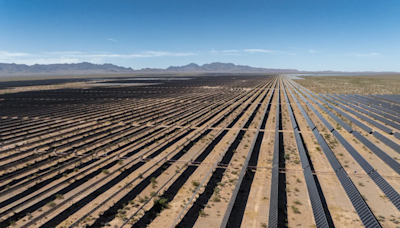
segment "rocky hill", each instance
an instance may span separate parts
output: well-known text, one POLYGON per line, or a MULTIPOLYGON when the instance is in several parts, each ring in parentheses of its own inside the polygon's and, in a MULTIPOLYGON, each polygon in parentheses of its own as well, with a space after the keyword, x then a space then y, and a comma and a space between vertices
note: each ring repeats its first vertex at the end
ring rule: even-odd
POLYGON ((216 62, 208 64, 200 65, 193 63, 182 66, 172 66, 165 69, 145 68, 138 70, 118 66, 111 64, 96 64, 85 62, 80 63, 68 64, 55 64, 43 65, 37 64, 29 66, 30 65, 18 64, 0 63, 0 75, 27 75, 34 74, 32 75, 43 74, 104 74, 127 73, 136 73, 157 72, 161 73, 178 72, 229 72, 246 73, 269 72, 280 72, 295 73, 299 71, 292 69, 281 69, 259 68, 251 67, 249 66, 237 65, 230 63, 224 63, 216 62))

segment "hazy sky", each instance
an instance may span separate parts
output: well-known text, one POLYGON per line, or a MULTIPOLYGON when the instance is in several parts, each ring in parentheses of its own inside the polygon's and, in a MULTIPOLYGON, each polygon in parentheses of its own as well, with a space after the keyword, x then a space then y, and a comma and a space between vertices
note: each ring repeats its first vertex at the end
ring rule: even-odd
POLYGON ((287 68, 303 70, 386 71, 400 71, 400 0, 264 0, 260 1, 246 0, 126 0, 102 0, 0 0, 0 62, 33 64, 72 63, 85 61, 95 63, 111 63, 136 69, 148 67, 164 68, 171 65, 178 66, 193 62, 201 64, 219 61, 258 67, 279 68, 287 68))

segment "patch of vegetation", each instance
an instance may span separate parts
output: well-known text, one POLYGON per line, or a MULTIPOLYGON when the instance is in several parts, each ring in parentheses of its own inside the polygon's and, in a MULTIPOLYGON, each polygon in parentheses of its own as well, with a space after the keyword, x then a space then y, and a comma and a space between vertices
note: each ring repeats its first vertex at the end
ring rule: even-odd
POLYGON ((154 204, 155 206, 159 206, 162 210, 167 208, 169 207, 168 203, 168 199, 161 197, 158 198, 154 200, 154 204))
POLYGON ((55 207, 57 204, 55 202, 51 201, 50 201, 46 204, 50 207, 55 207))
POLYGON ((103 169, 102 172, 103 173, 108 175, 109 174, 111 173, 106 169, 103 169))
POLYGON ((196 181, 192 181, 192 185, 195 187, 198 187, 200 184, 200 182, 196 181))
POLYGON ((201 217, 205 217, 209 215, 203 211, 205 210, 200 210, 199 213, 200 218, 201 217))
POLYGON ((156 188, 157 181, 156 181, 155 177, 152 177, 150 181, 151 181, 151 184, 153 189, 156 188))
POLYGON ((291 207, 294 213, 299 214, 301 213, 297 207, 293 205, 291 207))
POLYGON ((214 195, 211 200, 213 202, 220 202, 221 200, 219 195, 214 195))
POLYGON ((56 197, 56 199, 64 199, 64 196, 61 194, 57 194, 56 197))
POLYGON ((298 205, 302 205, 302 204, 299 200, 295 200, 297 201, 294 201, 294 204, 298 205))

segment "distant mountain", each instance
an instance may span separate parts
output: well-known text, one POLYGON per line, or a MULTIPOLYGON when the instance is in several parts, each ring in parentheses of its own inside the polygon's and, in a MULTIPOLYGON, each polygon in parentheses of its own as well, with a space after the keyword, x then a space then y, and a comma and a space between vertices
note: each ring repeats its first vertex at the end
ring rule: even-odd
POLYGON ((183 66, 171 66, 165 69, 157 68, 143 68, 139 70, 117 66, 112 64, 96 64, 85 62, 80 63, 66 64, 51 64, 45 65, 37 64, 29 66, 24 64, 6 63, 0 63, 0 76, 25 75, 81 75, 90 74, 94 75, 99 74, 118 74, 141 73, 180 73, 184 72, 213 73, 285 73, 328 74, 346 74, 344 73, 371 74, 382 73, 389 74, 393 73, 397 74, 400 72, 384 72, 362 71, 353 72, 335 71, 299 71, 295 69, 285 69, 263 68, 259 68, 241 65, 236 65, 232 63, 226 63, 214 62, 209 64, 199 65, 195 63, 191 63, 183 66))
POLYGON ((0 75, 27 74, 78 74, 82 73, 86 74, 99 73, 121 73, 134 72, 134 70, 130 68, 126 68, 117 66, 112 64, 101 64, 103 65, 89 63, 87 62, 81 62, 83 63, 69 64, 55 64, 43 65, 37 64, 29 66, 22 64, 14 64, 0 63, 0 75))
POLYGON ((0 63, 0 75, 31 75, 46 74, 44 75, 53 74, 104 74, 127 73, 154 73, 187 72, 230 72, 245 73, 278 72, 295 73, 299 71, 292 69, 281 69, 259 68, 251 67, 249 66, 237 65, 230 63, 224 63, 216 62, 208 64, 200 65, 193 63, 183 66, 171 66, 165 69, 145 68, 138 70, 118 66, 111 64, 94 64, 86 62, 81 63, 67 64, 54 64, 42 65, 38 64, 32 65, 0 63))
POLYGON ((298 72, 297 70, 293 69, 280 69, 262 68, 258 68, 247 66, 240 65, 236 65, 232 63, 228 63, 212 62, 214 63, 206 64, 200 66, 194 63, 191 63, 187 65, 179 67, 176 67, 172 66, 166 69, 166 71, 181 72, 197 72, 195 71, 202 72, 242 72, 246 73, 259 72, 294 72, 292 73, 298 72))

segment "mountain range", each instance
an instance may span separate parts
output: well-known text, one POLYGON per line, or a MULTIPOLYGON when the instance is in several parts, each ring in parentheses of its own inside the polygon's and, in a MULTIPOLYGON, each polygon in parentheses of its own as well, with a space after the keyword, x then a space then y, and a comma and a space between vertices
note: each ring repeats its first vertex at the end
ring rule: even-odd
POLYGON ((240 65, 236 65, 232 63, 225 63, 215 62, 208 64, 200 65, 193 63, 182 66, 171 66, 165 69, 149 68, 145 68, 138 70, 118 66, 111 64, 96 64, 85 62, 80 63, 64 64, 51 64, 45 65, 37 64, 29 66, 24 64, 6 63, 0 63, 0 75, 35 75, 42 74, 40 75, 57 74, 100 74, 133 73, 152 73, 195 72, 213 72, 217 73, 221 72, 248 73, 259 73, 266 72, 270 73, 274 72, 297 73, 298 71, 294 69, 282 69, 260 68, 240 65))

